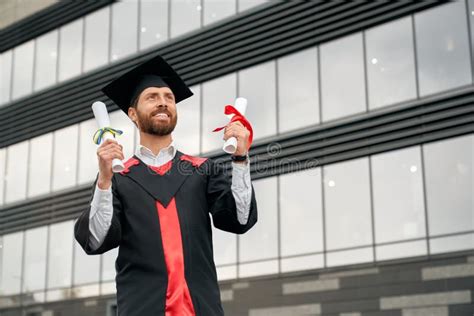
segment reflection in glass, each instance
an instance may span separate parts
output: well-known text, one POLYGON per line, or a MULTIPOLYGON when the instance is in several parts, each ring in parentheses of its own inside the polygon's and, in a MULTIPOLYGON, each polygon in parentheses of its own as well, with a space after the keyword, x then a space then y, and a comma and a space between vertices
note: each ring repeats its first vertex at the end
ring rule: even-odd
POLYGON ((12 72, 12 50, 4 52, 0 55, 0 106, 5 103, 10 101, 12 72))
POLYGON ((239 262, 243 262, 248 261, 264 259, 276 258, 278 253, 277 220, 278 216, 277 195, 277 178, 273 177, 260 180, 252 181, 256 193, 256 198, 259 209, 258 217, 259 219, 259 224, 255 226, 244 235, 239 235, 239 262))
POLYGON ((430 253, 433 254, 448 252, 457 251, 462 251, 472 249, 474 249, 474 233, 469 234, 465 234, 456 236, 452 236, 439 238, 430 238, 430 253))
POLYGON ((376 249, 376 260, 388 260, 409 257, 427 255, 427 242, 424 240, 418 240, 420 241, 415 241, 400 243, 377 246, 376 249))
POLYGON ((331 252, 327 253, 326 257, 327 259, 327 267, 346 265, 351 264, 356 264, 368 262, 372 262, 374 260, 373 255, 373 247, 367 247, 365 248, 360 248, 343 251, 331 252))
POLYGON ((424 237, 426 233, 421 161, 420 148, 417 146, 375 155, 371 157, 372 163, 373 191, 375 226, 375 233, 376 243, 395 241, 420 237, 424 237))
POLYGON ((203 0, 204 12, 204 25, 208 25, 217 21, 233 15, 236 13, 236 0, 228 0, 224 1, 220 0, 203 0))
POLYGON ((415 15, 415 27, 417 43, 417 51, 420 94, 422 96, 450 89, 471 83, 471 68, 465 6, 465 1, 454 1, 447 4, 419 13, 415 15))
POLYGON ((278 272, 278 260, 274 259, 275 260, 267 260, 260 262, 255 262, 249 263, 239 264, 238 269, 238 276, 241 278, 266 275, 277 274, 278 272))
POLYGON ((256 7, 269 1, 271 0, 238 0, 238 11, 240 12, 256 7))
POLYGON ((114 281, 115 279, 116 273, 115 266, 115 262, 118 255, 118 248, 115 248, 108 251, 102 255, 102 270, 101 281, 114 281))
POLYGON ((216 266, 223 265, 235 264, 237 260, 237 240, 236 235, 217 229, 213 225, 212 229, 213 239, 214 259, 216 266))
POLYGON ((372 230, 370 188, 368 158, 362 158, 324 166, 324 180, 326 235, 326 241, 327 249, 330 250, 368 245, 372 245, 372 230))
POLYGON ((225 76, 202 83, 202 100, 203 116, 202 120, 203 124, 202 129, 202 152, 206 152, 214 150, 221 149, 223 145, 223 132, 212 132, 213 129, 227 124, 229 120, 224 114, 224 108, 226 104, 234 104, 236 96, 236 74, 230 74, 225 76))
POLYGON ((60 32, 59 64, 59 81, 63 81, 78 75, 81 73, 82 57, 83 33, 83 19, 80 19, 61 27, 60 32))
POLYGON ((70 287, 71 285, 73 239, 73 229, 74 221, 68 221, 66 222, 58 223, 50 226, 49 236, 48 265, 48 279, 47 288, 51 289, 63 287, 70 287))
POLYGON ((411 16, 367 30, 365 35, 366 43, 366 61, 368 80, 369 108, 372 109, 399 102, 416 98, 415 65, 412 22, 411 16))
POLYGON ((474 156, 474 134, 464 136, 440 141, 423 145, 423 149, 425 165, 427 204, 429 223, 429 232, 431 236, 466 231, 474 230, 474 201, 473 197, 474 187, 474 170, 473 166, 474 156))
POLYGON ((0 148, 0 204, 1 206, 4 202, 4 192, 5 183, 5 179, 6 155, 6 148, 0 148))
POLYGON ((109 38, 110 28, 109 24, 110 16, 110 6, 107 6, 90 14, 85 17, 85 27, 84 50, 84 56, 83 71, 85 72, 91 70, 108 63, 109 49, 109 38))
POLYGON ((57 52, 58 36, 58 31, 56 30, 36 38, 36 50, 35 69, 34 90, 37 91, 42 89, 55 83, 56 81, 57 52))
POLYGON ((21 293, 22 269, 22 262, 23 240, 23 232, 16 232, 16 233, 5 235, 0 238, 0 245, 2 246, 0 249, 0 274, 1 278, 0 287, 0 296, 5 296, 17 294, 21 293))
POLYGON ((7 157, 5 181, 6 190, 5 191, 5 202, 8 203, 21 200, 26 197, 27 180, 28 160, 28 141, 24 141, 10 146, 7 149, 7 157))
POLYGON ((364 60, 363 51, 362 34, 358 33, 326 43, 320 46, 321 78, 322 110, 322 120, 326 121, 366 111, 366 104, 364 72, 364 60))
POLYGON ((53 137, 52 132, 41 136, 30 139, 30 156, 28 172, 28 197, 36 196, 50 192, 51 174, 52 151, 53 137))
POLYGON ((33 229, 25 231, 25 247, 24 254, 25 258, 24 263, 23 292, 32 292, 46 289, 45 288, 46 258, 47 248, 47 240, 48 234, 47 227, 41 227, 33 229))
POLYGON ((190 88, 194 95, 187 99, 181 102, 177 105, 178 121, 175 129, 172 134, 172 137, 176 144, 178 149, 183 152, 192 155, 199 154, 200 148, 200 86, 194 86, 190 88))
POLYGON ((12 99, 17 99, 28 94, 32 92, 32 85, 34 58, 34 54, 35 44, 34 40, 32 40, 14 48, 13 52, 14 56, 13 75, 13 82, 12 99))
POLYGON ((254 140, 263 137, 275 135, 277 131, 276 126, 276 84, 275 61, 271 61, 240 71, 239 74, 239 95, 248 99, 248 106, 246 112, 246 116, 252 124, 254 135, 254 140))
POLYGON ((311 48, 306 50, 298 52, 282 58, 278 59, 278 100, 279 104, 278 108, 279 128, 280 133, 293 129, 319 123, 319 96, 318 79, 317 48, 311 48))
POLYGON ((141 0, 140 7, 140 25, 139 29, 140 43, 140 50, 145 49, 168 40, 168 0, 141 0))
POLYGON ((305 270, 311 269, 320 268, 324 267, 324 254, 316 254, 314 255, 306 255, 294 257, 284 258, 281 259, 281 272, 289 272, 305 270))
MULTIPOLYGON (((73 283, 73 287, 77 287, 78 285, 93 284, 99 284, 100 262, 100 256, 95 256, 87 255, 78 243, 74 239, 74 262, 73 283)), ((86 288, 77 290, 74 294, 79 295, 89 292, 89 290, 94 291, 95 287, 93 285, 92 288, 86 288)))
POLYGON ((70 187, 76 184, 76 176, 78 141, 78 125, 73 125, 54 132, 53 176, 53 191, 70 187))
POLYGON ((127 0, 123 1, 117 2, 112 5, 112 42, 111 47, 110 60, 114 61, 132 54, 137 51, 138 9, 138 1, 132 1, 127 0))
POLYGON ((173 38, 193 30, 199 29, 201 25, 201 13, 202 9, 201 0, 174 0, 170 1, 171 9, 171 37, 173 38))
MULTIPOLYGON (((280 206, 281 218, 280 223, 281 257, 310 253, 323 251, 323 227, 322 204, 321 181, 321 168, 313 168, 305 170, 282 175, 280 177, 280 206)), ((261 191, 257 191, 259 195, 261 191)))

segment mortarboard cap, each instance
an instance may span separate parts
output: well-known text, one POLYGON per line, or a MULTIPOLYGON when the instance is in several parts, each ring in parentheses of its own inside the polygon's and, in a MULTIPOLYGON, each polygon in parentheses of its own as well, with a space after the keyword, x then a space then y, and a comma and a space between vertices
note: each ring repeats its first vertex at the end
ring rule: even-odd
POLYGON ((102 92, 108 96, 113 101, 126 113, 128 113, 128 109, 132 104, 136 97, 138 97, 142 91, 149 87, 169 87, 174 94, 176 103, 177 103, 193 95, 191 91, 180 77, 168 63, 161 56, 157 56, 132 69, 102 88, 102 92))

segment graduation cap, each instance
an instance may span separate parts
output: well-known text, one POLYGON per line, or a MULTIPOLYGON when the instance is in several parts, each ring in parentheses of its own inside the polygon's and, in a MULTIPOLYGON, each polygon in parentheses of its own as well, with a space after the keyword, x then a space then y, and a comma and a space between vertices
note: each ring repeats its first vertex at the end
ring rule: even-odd
POLYGON ((128 113, 128 109, 144 89, 151 87, 169 87, 172 91, 175 97, 175 102, 177 103, 193 95, 193 93, 169 64, 160 56, 156 56, 132 69, 102 88, 102 92, 108 96, 113 101, 126 113, 128 113))

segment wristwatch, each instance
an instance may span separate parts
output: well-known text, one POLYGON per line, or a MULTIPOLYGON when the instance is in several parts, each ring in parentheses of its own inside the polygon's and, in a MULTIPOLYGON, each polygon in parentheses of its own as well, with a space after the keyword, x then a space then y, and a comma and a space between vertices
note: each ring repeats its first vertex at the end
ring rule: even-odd
POLYGON ((245 155, 231 155, 232 162, 233 161, 241 162, 246 160, 249 159, 249 155, 248 153, 245 155))

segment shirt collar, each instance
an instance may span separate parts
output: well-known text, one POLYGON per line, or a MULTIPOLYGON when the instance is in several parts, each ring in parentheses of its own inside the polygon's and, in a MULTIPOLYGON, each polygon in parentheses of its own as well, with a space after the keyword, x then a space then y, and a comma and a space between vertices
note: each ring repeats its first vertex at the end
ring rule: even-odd
POLYGON ((174 140, 172 140, 169 146, 162 148, 156 157, 153 152, 148 148, 147 147, 140 144, 137 147, 135 152, 136 156, 140 157, 144 156, 153 158, 155 159, 160 156, 164 155, 168 155, 172 157, 174 157, 176 153, 177 149, 176 148, 176 144, 174 140))

